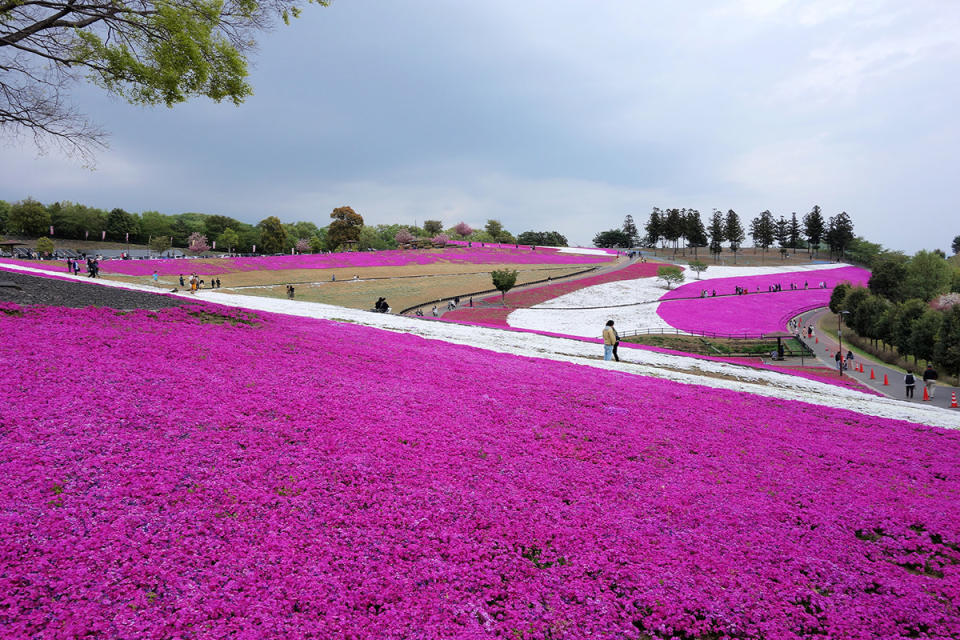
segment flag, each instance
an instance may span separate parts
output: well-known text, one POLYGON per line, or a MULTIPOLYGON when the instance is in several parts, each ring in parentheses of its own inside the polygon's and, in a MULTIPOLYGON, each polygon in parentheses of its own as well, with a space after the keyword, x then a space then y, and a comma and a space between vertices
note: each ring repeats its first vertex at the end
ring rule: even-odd
POLYGON ((256 245, 253 245, 252 248, 252 253, 256 253, 256 245))
POLYGON ((86 230, 85 233, 85 240, 89 238, 89 230, 86 230))
POLYGON ((49 228, 49 235, 54 235, 54 227, 51 225, 49 228))
POLYGON ((105 230, 103 231, 102 232, 102 240, 105 240, 105 236, 106 234, 105 230))
POLYGON ((212 243, 212 249, 215 250, 216 250, 216 243, 215 239, 212 243))
POLYGON ((128 242, 129 242, 129 235, 128 231, 125 235, 125 241, 128 242))

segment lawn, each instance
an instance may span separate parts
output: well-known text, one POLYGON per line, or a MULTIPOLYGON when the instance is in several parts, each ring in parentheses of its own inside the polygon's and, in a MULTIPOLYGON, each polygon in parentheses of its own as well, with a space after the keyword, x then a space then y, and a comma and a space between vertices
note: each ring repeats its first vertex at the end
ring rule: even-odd
POLYGON ((11 364, 0 387, 0 625, 10 638, 583 638, 845 638, 956 637, 960 632, 960 518, 959 433, 843 411, 470 348, 347 324, 203 307, 124 313, 100 309, 22 308, 0 306, 0 358, 11 364))

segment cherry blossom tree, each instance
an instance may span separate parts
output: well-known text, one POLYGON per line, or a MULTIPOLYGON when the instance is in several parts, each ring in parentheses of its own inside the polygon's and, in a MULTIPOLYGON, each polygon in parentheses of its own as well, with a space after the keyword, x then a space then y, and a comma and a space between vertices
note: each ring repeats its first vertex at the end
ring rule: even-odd
POLYGON ((199 232, 192 232, 188 238, 188 248, 191 252, 199 254, 208 251, 210 248, 208 242, 207 237, 199 232))

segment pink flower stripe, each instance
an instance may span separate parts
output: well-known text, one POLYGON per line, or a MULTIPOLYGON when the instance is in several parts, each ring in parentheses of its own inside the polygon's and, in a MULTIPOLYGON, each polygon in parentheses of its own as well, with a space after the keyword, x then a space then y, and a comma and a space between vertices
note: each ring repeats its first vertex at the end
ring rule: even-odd
MULTIPOLYGON (((527 308, 575 291, 591 286, 612 282, 655 276, 658 267, 663 264, 635 262, 621 269, 592 276, 544 285, 507 294, 506 301, 509 307, 496 309, 461 307, 442 316, 443 320, 466 323, 476 323, 493 326, 508 326, 506 319, 510 312, 518 308, 527 308)), ((482 299, 483 302, 496 304, 500 299, 500 294, 494 294, 482 299)))
MULTIPOLYGON (((100 262, 103 273, 137 276, 149 276, 156 270, 162 275, 174 275, 182 273, 197 273, 203 275, 217 275, 240 271, 353 268, 435 264, 439 262, 486 265, 497 264, 594 264, 610 262, 611 256, 574 254, 516 249, 512 248, 452 248, 448 250, 418 251, 393 250, 389 251, 249 257, 209 259, 107 260, 100 262)), ((65 261, 26 261, 0 258, 0 261, 24 265, 56 272, 66 270, 65 261)))
MULTIPOLYGON (((512 249, 517 248, 521 250, 532 251, 562 252, 560 251, 566 247, 557 247, 536 245, 535 250, 532 245, 497 243, 482 243, 484 248, 503 248, 512 249)), ((472 245, 473 248, 480 247, 481 243, 457 240, 451 240, 446 244, 466 247, 472 245)), ((593 247, 589 248, 591 252, 601 252, 610 255, 618 255, 622 251, 611 248, 596 248, 593 247)), ((581 247, 573 247, 575 249, 581 247)))
POLYGON ((802 271, 780 274, 719 278, 702 281, 693 280, 664 294, 660 300, 684 298, 698 298, 704 289, 709 293, 716 290, 718 296, 734 295, 737 286, 750 290, 750 295, 758 292, 767 294, 769 286, 781 285, 784 293, 790 292, 790 283, 796 285, 799 291, 817 290, 818 284, 822 281, 831 290, 837 283, 846 282, 865 285, 870 276, 870 272, 860 267, 849 266, 830 269, 822 269, 811 271, 802 271))
POLYGON ((199 306, 157 312, 18 307, 0 304, 0 358, 6 365, 0 396, 0 625, 8 638, 543 638, 944 638, 960 635, 960 500, 960 433, 831 409, 497 353, 352 325, 199 306))
POLYGON ((722 333, 762 333, 783 331, 790 319, 803 312, 828 305, 833 286, 843 281, 858 285, 866 285, 870 275, 869 271, 858 267, 844 267, 835 269, 768 276, 750 276, 739 278, 725 278, 701 282, 692 282, 664 295, 656 313, 669 324, 684 331, 702 331, 722 333), (716 288, 717 297, 698 298, 703 288, 710 292, 716 288), (736 286, 747 288, 752 292, 746 295, 732 295, 736 286), (783 287, 782 291, 773 293, 767 292, 767 287, 778 283, 783 287), (797 283, 801 288, 797 290, 789 290, 789 282, 797 283), (826 281, 827 289, 816 288, 819 281, 826 281), (811 285, 806 290, 802 289, 805 280, 811 285), (760 293, 755 292, 759 285, 760 293))

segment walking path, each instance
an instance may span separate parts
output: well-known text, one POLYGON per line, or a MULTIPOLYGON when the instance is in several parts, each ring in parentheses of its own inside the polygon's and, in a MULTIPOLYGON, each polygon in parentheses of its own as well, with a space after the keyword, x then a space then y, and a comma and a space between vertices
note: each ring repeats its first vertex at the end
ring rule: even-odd
MULTIPOLYGON (((913 371, 917 382, 913 399, 905 398, 904 373, 876 359, 860 353, 855 353, 854 363, 863 363, 864 373, 856 372, 851 368, 843 372, 843 376, 849 376, 886 396, 908 402, 951 408, 951 394, 956 392, 960 403, 960 388, 948 384, 941 378, 935 388, 935 396, 928 401, 923 400, 924 385, 922 379, 923 369, 913 371), (883 385, 884 375, 888 378, 889 385, 883 385), (874 373, 874 379, 870 378, 871 369, 874 373)), ((814 339, 808 339, 804 335, 803 339, 814 352, 818 360, 826 366, 837 369, 835 355, 839 347, 838 341, 831 336, 820 333, 816 328, 821 319, 829 313, 828 309, 821 308, 801 314, 800 319, 801 326, 814 325, 814 339)), ((844 344, 843 351, 845 357, 849 347, 844 344)))

